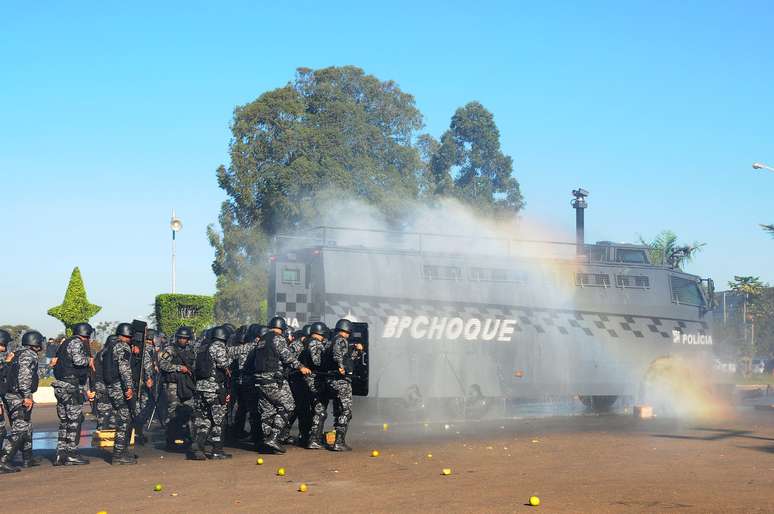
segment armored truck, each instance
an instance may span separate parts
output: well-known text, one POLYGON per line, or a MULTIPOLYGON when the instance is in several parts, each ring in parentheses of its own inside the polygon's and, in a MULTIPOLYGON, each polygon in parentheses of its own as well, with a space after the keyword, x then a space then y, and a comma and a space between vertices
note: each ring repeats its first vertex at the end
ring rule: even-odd
POLYGON ((357 323, 359 337, 369 350, 359 366, 361 384, 355 390, 372 398, 398 398, 410 403, 435 398, 538 398, 579 395, 585 401, 604 408, 621 395, 636 397, 653 361, 674 355, 703 358, 712 355, 711 314, 712 282, 682 271, 678 267, 651 263, 647 246, 607 242, 583 243, 583 211, 586 196, 580 197, 576 242, 556 242, 321 226, 301 234, 279 237, 271 260, 268 303, 270 313, 285 316, 294 327, 320 319, 331 326, 341 317, 357 323))

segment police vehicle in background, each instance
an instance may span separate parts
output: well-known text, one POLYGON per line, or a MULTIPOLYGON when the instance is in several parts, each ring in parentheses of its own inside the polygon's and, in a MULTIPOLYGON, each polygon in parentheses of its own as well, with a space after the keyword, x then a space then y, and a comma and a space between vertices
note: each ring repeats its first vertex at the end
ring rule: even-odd
POLYGON ((355 338, 367 346, 366 356, 357 365, 353 382, 354 393, 387 402, 397 400, 408 409, 438 403, 453 409, 470 404, 470 398, 507 399, 577 396, 599 411, 610 407, 619 396, 638 397, 650 366, 658 359, 678 354, 712 360, 711 312, 712 282, 673 267, 650 263, 646 246, 605 242, 585 245, 583 220, 587 192, 579 188, 575 193, 577 242, 525 241, 436 234, 321 227, 293 236, 278 236, 271 262, 268 305, 270 313, 285 316, 294 327, 320 319, 331 327, 342 316, 356 323, 355 338))

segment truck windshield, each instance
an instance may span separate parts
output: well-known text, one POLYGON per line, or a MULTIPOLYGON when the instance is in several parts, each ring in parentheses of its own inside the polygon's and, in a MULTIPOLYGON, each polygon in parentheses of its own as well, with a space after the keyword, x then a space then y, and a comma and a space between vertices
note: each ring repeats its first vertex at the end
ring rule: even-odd
POLYGON ((670 280, 671 284, 672 297, 672 301, 679 304, 698 306, 704 306, 704 298, 696 281, 676 276, 672 276, 670 280))

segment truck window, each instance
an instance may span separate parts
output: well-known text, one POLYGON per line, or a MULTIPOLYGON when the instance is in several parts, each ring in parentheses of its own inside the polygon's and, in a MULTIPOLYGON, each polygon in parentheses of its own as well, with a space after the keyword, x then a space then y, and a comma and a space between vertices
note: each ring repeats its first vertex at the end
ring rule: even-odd
POLYGON ((696 306, 704 306, 704 299, 696 281, 675 276, 671 276, 670 280, 672 295, 672 301, 675 303, 696 306))
POLYGON ((608 274, 580 273, 576 273, 576 285, 580 287, 610 287, 610 278, 608 274))
POLYGON ((300 269, 296 268, 283 268, 282 273, 282 282, 286 284, 296 284, 300 283, 300 269))
POLYGON ((616 251, 616 262, 639 264, 647 264, 648 262, 647 256, 645 250, 639 249, 626 249, 618 248, 616 251))

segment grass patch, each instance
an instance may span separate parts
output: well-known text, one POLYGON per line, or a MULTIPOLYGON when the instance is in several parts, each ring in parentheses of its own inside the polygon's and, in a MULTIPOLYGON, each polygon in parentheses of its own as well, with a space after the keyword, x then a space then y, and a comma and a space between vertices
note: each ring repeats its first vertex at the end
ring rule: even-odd
POLYGON ((738 385, 774 385, 774 375, 770 374, 761 374, 757 375, 753 375, 749 377, 737 376, 734 377, 734 383, 738 385))

